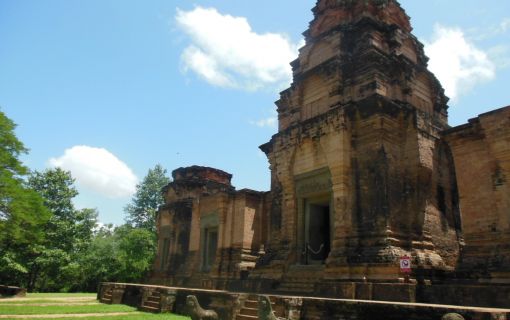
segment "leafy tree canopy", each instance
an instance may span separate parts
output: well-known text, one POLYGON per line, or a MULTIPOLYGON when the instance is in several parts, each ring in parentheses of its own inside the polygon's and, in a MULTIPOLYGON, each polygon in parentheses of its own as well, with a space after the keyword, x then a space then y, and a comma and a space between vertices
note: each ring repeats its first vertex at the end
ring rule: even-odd
POLYGON ((155 218, 158 209, 164 202, 161 189, 171 181, 166 175, 167 171, 162 166, 158 164, 153 169, 149 169, 148 173, 140 184, 137 185, 135 194, 132 200, 133 201, 124 208, 127 215, 126 221, 134 227, 141 228, 155 232, 155 218))
POLYGON ((25 148, 22 142, 18 140, 14 132, 16 126, 13 121, 8 118, 4 113, 0 111, 0 161, 2 174, 10 174, 11 177, 15 177, 25 175, 28 171, 26 167, 22 165, 21 161, 17 158, 22 154, 27 153, 28 150, 25 148))
POLYGON ((73 198, 78 195, 78 191, 74 186, 74 181, 70 172, 58 168, 48 169, 43 172, 34 171, 28 179, 28 185, 42 196, 45 205, 53 214, 45 229, 46 229, 48 242, 46 247, 54 249, 61 249, 66 252, 70 252, 75 244, 76 236, 76 226, 78 216, 78 212, 75 208, 72 202, 73 198))
POLYGON ((33 257, 34 248, 39 247, 45 240, 44 227, 51 216, 51 212, 44 206, 43 201, 39 194, 27 187, 24 179, 28 171, 18 157, 28 152, 21 141, 17 139, 14 131, 16 126, 4 113, 0 111, 0 283, 7 284, 21 284, 30 272, 29 260, 33 257))
POLYGON ((76 217, 76 211, 72 202, 72 199, 78 195, 78 192, 74 185, 75 180, 72 177, 70 171, 65 171, 60 168, 55 168, 53 169, 48 169, 43 172, 34 171, 28 181, 30 187, 43 196, 46 207, 52 211, 54 215, 54 219, 69 220, 74 220, 76 217))
POLYGON ((112 229, 110 227, 102 228, 97 232, 87 252, 79 257, 77 264, 81 266, 80 271, 81 278, 74 282, 81 287, 74 288, 80 291, 94 291, 99 283, 104 281, 119 282, 139 282, 146 276, 150 269, 155 255, 156 239, 154 232, 141 228, 135 228, 126 224, 112 229))
POLYGON ((20 243, 37 242, 43 235, 39 226, 45 222, 50 217, 50 213, 43 205, 42 199, 34 192, 28 189, 24 184, 23 177, 27 174, 28 170, 19 159, 20 154, 28 153, 22 142, 18 140, 14 132, 16 125, 4 113, 0 111, 0 249, 8 247, 15 242, 20 243))
POLYGON ((44 227, 46 234, 46 241, 40 246, 32 248, 32 256, 27 260, 28 272, 28 289, 41 291, 70 290, 81 276, 81 267, 77 261, 88 250, 93 239, 93 233, 96 226, 98 213, 95 209, 85 209, 77 210, 73 204, 73 198, 79 194, 74 184, 74 180, 70 172, 58 168, 54 168, 40 172, 36 171, 31 174, 28 180, 28 185, 42 196, 45 206, 54 214, 44 227))

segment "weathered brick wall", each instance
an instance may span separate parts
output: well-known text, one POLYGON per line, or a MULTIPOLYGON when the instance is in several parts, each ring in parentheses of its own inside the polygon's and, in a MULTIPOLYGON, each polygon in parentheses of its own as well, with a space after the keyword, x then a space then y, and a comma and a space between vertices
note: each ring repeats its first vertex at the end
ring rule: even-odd
POLYGON ((272 257, 276 260, 274 272, 279 269, 282 261, 288 266, 299 263, 303 245, 300 233, 303 227, 300 215, 300 197, 297 193, 296 178, 302 175, 326 169, 331 176, 331 195, 333 234, 331 241, 331 253, 326 262, 324 279, 362 280, 366 278, 373 280, 397 281, 399 275, 397 260, 403 254, 411 254, 416 269, 454 270, 459 254, 460 223, 453 163, 447 149, 440 144, 439 133, 423 114, 414 109, 393 103, 381 97, 373 97, 359 103, 333 109, 327 113, 305 122, 299 127, 287 129, 274 136, 270 144, 263 146, 271 164, 273 184, 281 187, 281 206, 279 210, 281 218, 280 238, 276 238, 271 247, 280 253, 272 257))
POLYGON ((493 282, 501 281, 506 282, 510 281, 510 145, 510 107, 499 109, 470 120, 468 124, 453 128, 444 133, 444 138, 451 147, 455 164, 460 200, 463 233, 466 245, 462 259, 461 270, 466 271, 471 277, 486 278, 491 278, 493 282))
POLYGON ((240 280, 246 271, 253 269, 260 249, 268 235, 263 233, 262 223, 268 220, 263 215, 266 194, 246 189, 237 192, 230 183, 231 175, 220 170, 204 167, 194 166, 173 171, 174 181, 165 188, 165 205, 161 207, 157 219, 158 243, 158 253, 148 282, 153 283, 208 288, 225 288, 230 281, 240 280), (209 261, 209 265, 204 265, 205 229, 217 233, 217 249, 214 256, 214 261, 209 261))
POLYGON ((323 196, 331 196, 331 251, 325 263, 324 280, 346 280, 399 281, 398 258, 405 254, 411 255, 417 271, 452 271, 456 266, 460 248, 460 221, 453 163, 440 140, 440 131, 447 127, 447 99, 439 82, 428 70, 422 44, 412 35, 409 19, 397 1, 336 1, 320 0, 313 10, 314 18, 305 34, 306 42, 297 59, 292 62, 294 81, 277 102, 279 118, 279 132, 262 148, 271 163, 273 205, 271 210, 274 232, 266 261, 271 260, 272 268, 264 266, 268 278, 284 282, 289 266, 303 263, 302 253, 307 251, 304 236, 303 204, 309 197, 296 191, 300 178, 318 171, 329 173, 331 180, 331 190, 315 190, 323 196))

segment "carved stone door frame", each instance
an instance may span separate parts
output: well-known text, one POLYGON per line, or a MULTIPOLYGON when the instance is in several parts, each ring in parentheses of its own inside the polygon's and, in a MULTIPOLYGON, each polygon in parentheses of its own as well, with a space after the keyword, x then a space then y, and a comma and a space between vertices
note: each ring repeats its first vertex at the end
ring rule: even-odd
POLYGON ((312 171, 301 175, 295 176, 296 196, 297 202, 297 225, 296 236, 297 264, 323 264, 329 253, 331 246, 331 241, 333 238, 333 216, 331 175, 328 168, 321 169, 312 171), (325 243, 322 249, 320 247, 316 248, 309 247, 310 239, 310 235, 309 231, 310 225, 311 205, 321 205, 329 207, 329 238, 329 243, 325 243), (315 251, 328 250, 326 257, 324 260, 318 260, 310 259, 310 249, 315 251))

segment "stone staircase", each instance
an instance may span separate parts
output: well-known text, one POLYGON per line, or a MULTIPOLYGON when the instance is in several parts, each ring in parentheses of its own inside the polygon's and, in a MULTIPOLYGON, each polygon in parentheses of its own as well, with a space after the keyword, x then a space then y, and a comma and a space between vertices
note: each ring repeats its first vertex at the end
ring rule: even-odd
POLYGON ((278 292, 285 294, 298 294, 300 295, 305 294, 312 295, 315 291, 315 285, 320 282, 323 277, 324 265, 295 265, 290 267, 287 273, 283 277, 280 285, 277 289, 278 292))
MULTIPOLYGON (((240 311, 236 316, 236 320, 250 320, 259 319, 258 316, 258 296, 256 295, 249 295, 247 299, 245 300, 243 308, 240 311)), ((279 313, 276 307, 274 300, 270 297, 272 307, 275 312, 276 317, 284 317, 284 315, 280 314, 279 313)))
POLYGON ((249 295, 247 299, 245 300, 243 308, 239 312, 236 317, 236 320, 241 320, 258 319, 258 297, 255 295, 249 295))
POLYGON ((103 295, 100 299, 100 302, 103 303, 108 304, 112 304, 113 298, 113 290, 114 289, 110 288, 106 290, 103 295))
POLYGON ((161 311, 161 296, 160 292, 156 291, 151 291, 149 295, 142 301, 142 305, 138 309, 145 312, 158 313, 161 311))

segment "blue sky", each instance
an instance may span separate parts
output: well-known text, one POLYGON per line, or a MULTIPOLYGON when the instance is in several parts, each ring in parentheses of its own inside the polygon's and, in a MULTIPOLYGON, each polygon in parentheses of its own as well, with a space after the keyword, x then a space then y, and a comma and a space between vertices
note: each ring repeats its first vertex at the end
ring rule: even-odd
MULTIPOLYGON (((98 208, 101 222, 121 224, 124 220, 123 207, 129 202, 136 183, 158 162, 169 170, 195 164, 217 167, 234 174, 233 182, 237 188, 269 189, 268 162, 258 148, 276 132, 274 101, 278 99, 278 93, 289 84, 288 62, 297 56, 296 50, 302 43, 301 33, 306 30, 315 0, 306 1, 164 0, 137 1, 125 0, 0 0, 0 109, 18 124, 17 135, 31 151, 23 160, 31 169, 41 170, 55 165, 73 171, 81 195, 75 200, 78 207, 98 208)), ((458 125, 481 113, 510 104, 510 2, 506 0, 434 0, 428 1, 402 0, 401 4, 411 17, 415 35, 425 43, 431 63, 450 96, 450 124, 458 125)))

